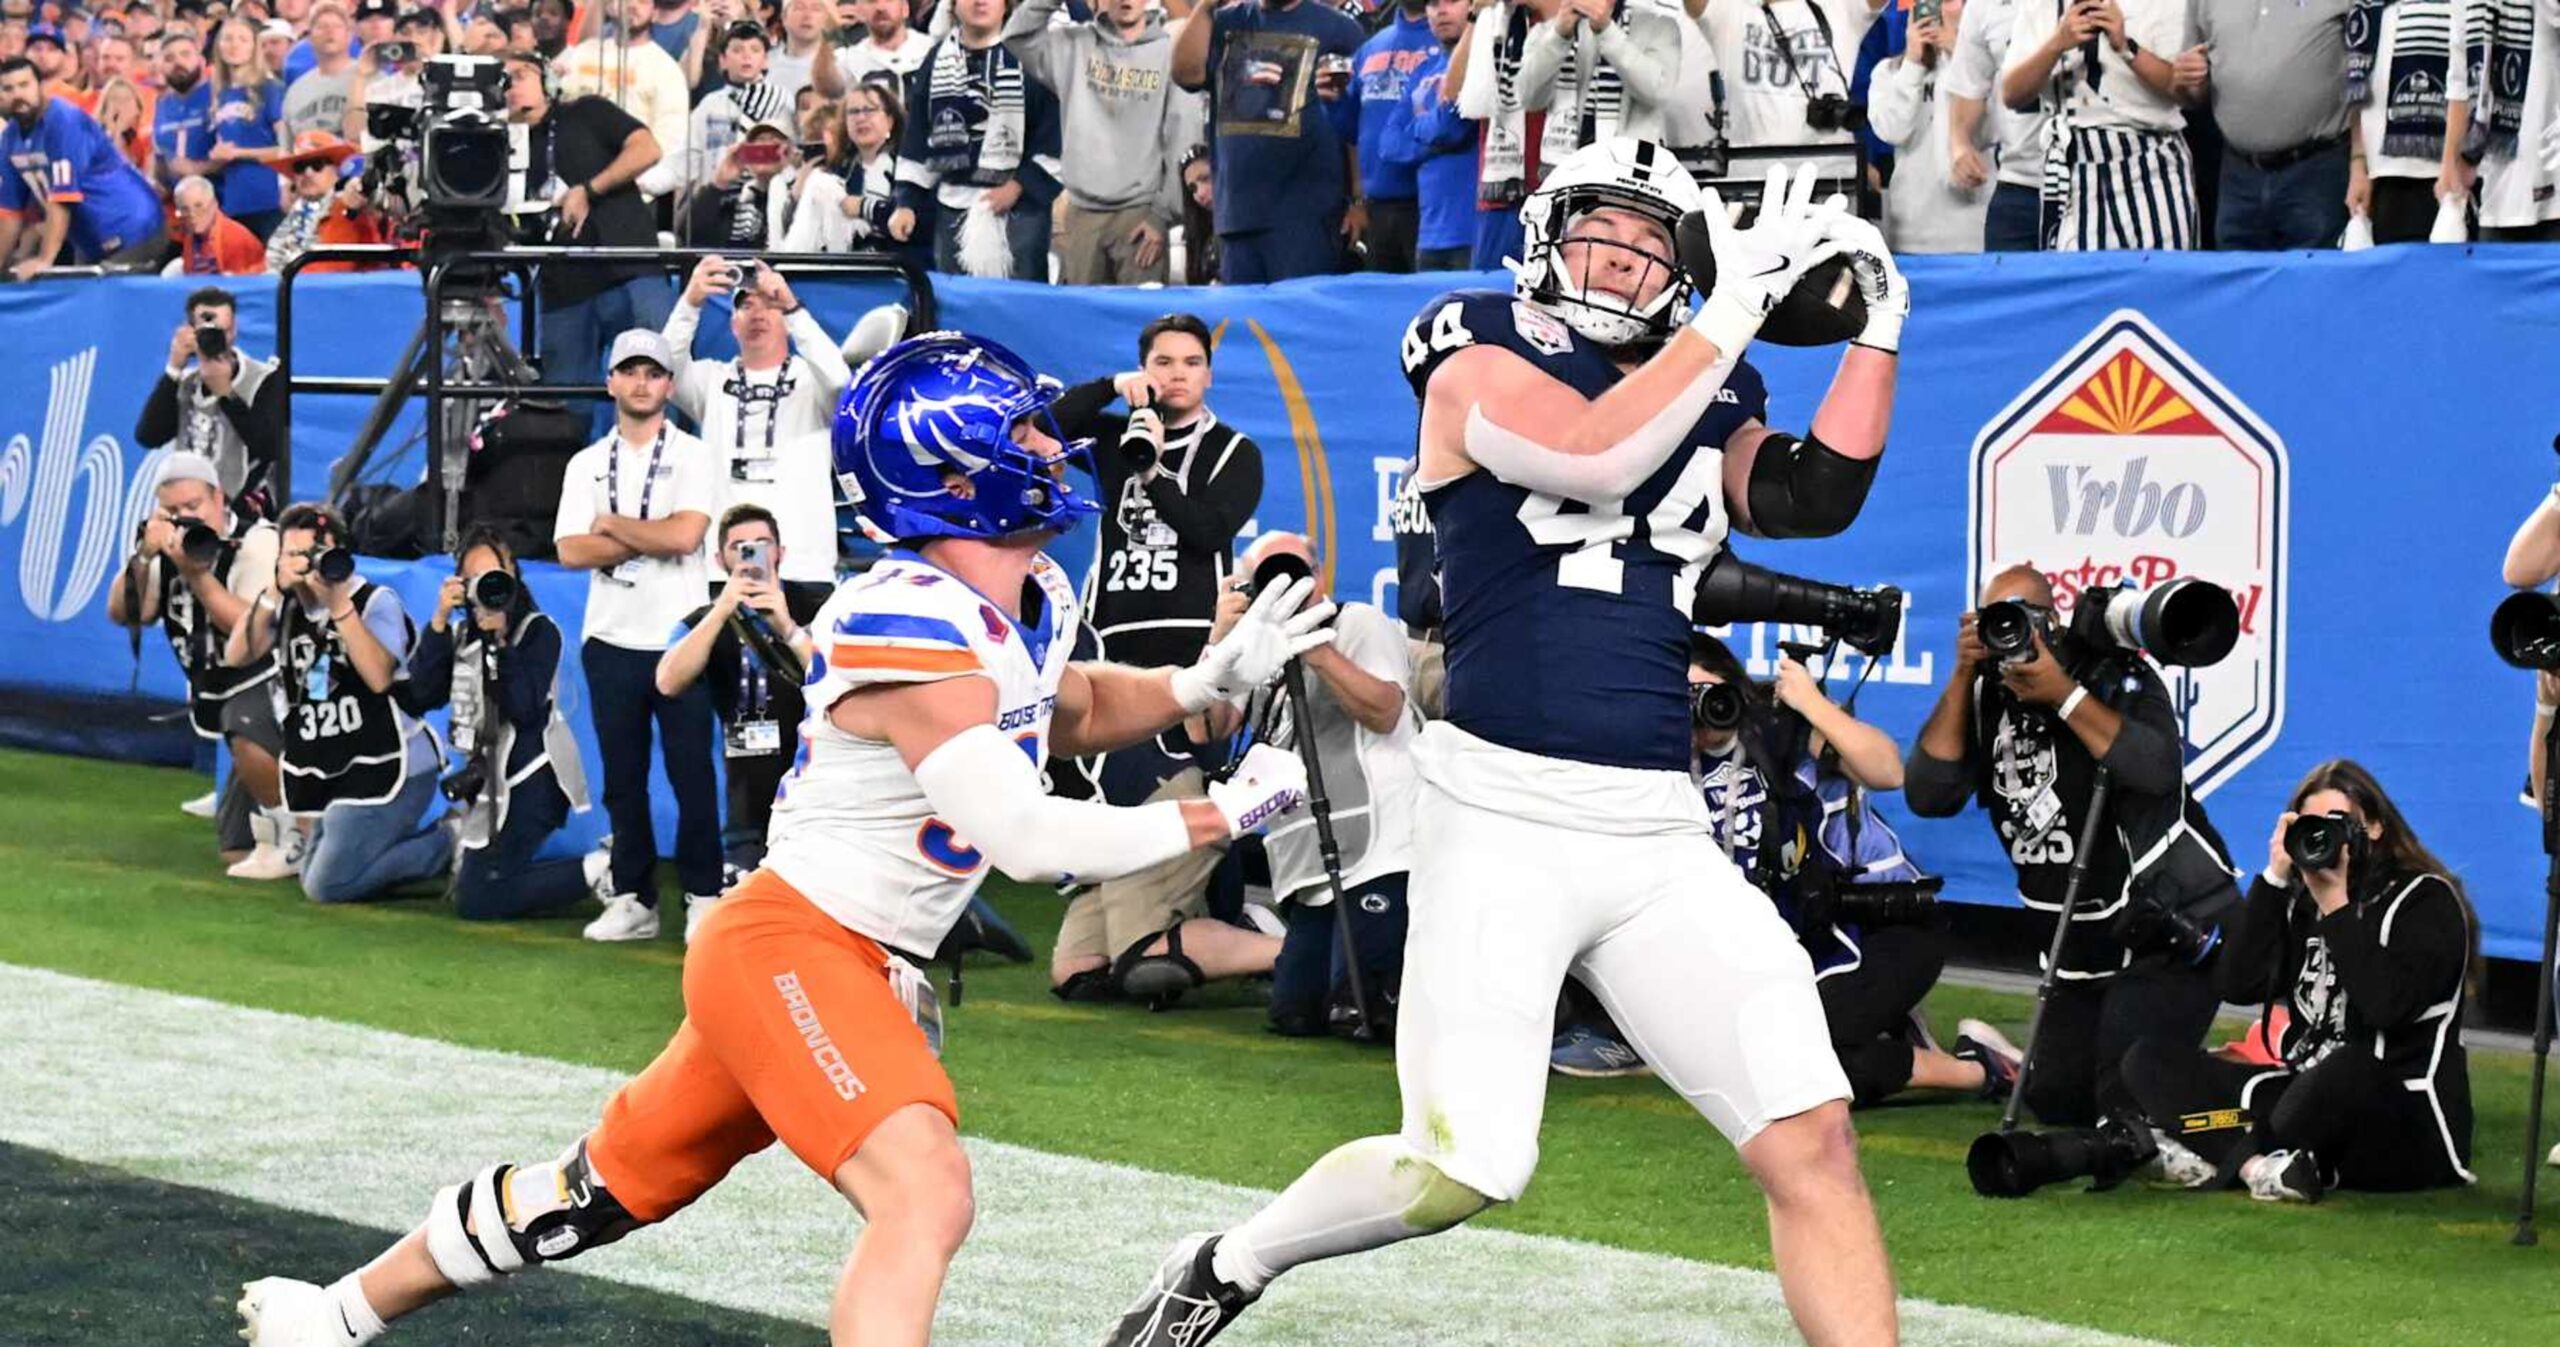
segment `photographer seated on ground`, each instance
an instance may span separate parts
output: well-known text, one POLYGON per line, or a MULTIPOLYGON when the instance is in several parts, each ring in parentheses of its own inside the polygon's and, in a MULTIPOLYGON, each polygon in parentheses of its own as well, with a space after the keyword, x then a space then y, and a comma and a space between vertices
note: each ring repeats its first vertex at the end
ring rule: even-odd
POLYGON ((1833 703, 1807 668, 1782 655, 1772 685, 1751 684, 1741 663, 1721 641, 1699 632, 1692 641, 1693 733, 1701 786, 1721 846, 1787 918, 1813 961, 1833 1045, 1861 1108, 1914 1088, 1963 1091, 1984 1098, 2004 1098, 2015 1073, 2005 1058, 1961 1037, 1952 1052, 1939 1047, 1918 1007, 1943 971, 1949 940, 1947 925, 1924 874, 1906 857, 1897 833, 1872 805, 1871 793, 1899 791, 1904 777, 1900 749, 1890 736, 1833 703), (1729 698, 1707 690, 1720 686, 1734 689, 1729 698))
POLYGON ((2477 960, 2478 924, 2460 885, 2422 843, 2374 778, 2352 760, 2332 760, 2309 772, 2270 837, 2267 863, 2230 926, 2215 982, 2225 1000, 2287 1010, 2282 1030, 2269 1029, 2281 1065, 2268 1066, 2155 1040, 2137 1044, 2124 1061, 2125 1080, 2159 1138, 2164 1169, 2191 1188, 2243 1185, 2261 1201, 2317 1201, 2328 1188, 2401 1191, 2468 1184, 2473 1115, 2461 1023, 2469 976, 2477 960))
POLYGON ((107 596, 109 620, 130 628, 158 622, 187 681, 190 726, 200 739, 228 741, 233 769, 214 805, 218 844, 234 878, 287 879, 299 871, 301 833, 281 807, 277 755, 282 743, 270 696, 271 666, 236 670, 222 660, 229 635, 273 582, 279 542, 273 526, 231 508, 212 459, 193 453, 171 453, 160 463, 154 514, 144 521, 133 555, 107 596))
POLYGON ((309 825, 301 878, 306 895, 318 902, 360 901, 444 873, 452 847, 448 833, 424 820, 436 797, 440 757, 424 726, 400 708, 390 696, 414 630, 397 594, 358 575, 342 522, 324 505, 289 506, 277 520, 281 546, 274 583, 233 630, 224 661, 236 669, 271 660, 276 674, 271 686, 284 743, 280 764, 284 807, 309 825))
POLYGON ((704 677, 719 724, 726 769, 724 851, 731 865, 750 870, 761 862, 775 792, 798 752, 800 723, 805 711, 800 689, 813 643, 806 627, 833 592, 831 585, 778 579, 786 556, 773 513, 758 504, 732 505, 718 520, 717 555, 728 576, 709 603, 687 614, 655 669, 658 693, 673 699, 704 677))
POLYGON ((579 856, 540 861, 536 855, 574 810, 588 807, 582 762, 571 729, 557 710, 557 678, 563 646, 559 626, 536 606, 505 540, 496 531, 480 527, 464 537, 454 575, 444 580, 430 624, 418 638, 393 696, 414 716, 450 705, 449 738, 459 762, 441 786, 458 819, 452 898, 457 916, 471 920, 516 918, 558 911, 587 897, 590 889, 579 856))
MULTIPOLYGON (((1337 610, 1335 642, 1302 656, 1307 707, 1332 828, 1339 848, 1341 896, 1347 907, 1374 1038, 1390 1037, 1407 925, 1406 891, 1418 781, 1411 746, 1422 722, 1409 695, 1414 674, 1403 625, 1372 605, 1349 601, 1337 610)), ((1349 1018, 1348 969, 1311 809, 1294 813, 1271 829, 1266 838, 1275 900, 1285 904, 1286 935, 1274 964, 1269 1026, 1285 1036, 1322 1035, 1349 1018)), ((1210 639, 1215 642, 1242 618, 1258 586, 1297 573, 1318 577, 1309 604, 1330 596, 1306 539, 1294 533, 1267 533, 1255 540, 1220 599, 1210 639)), ((1224 741, 1250 726, 1254 742, 1295 749, 1302 743, 1290 703, 1280 686, 1257 690, 1244 705, 1218 705, 1186 726, 1195 741, 1224 741)), ((1196 984, 1197 970, 1170 955, 1138 959, 1122 979, 1131 996, 1147 995, 1155 978, 1178 992, 1196 984)))

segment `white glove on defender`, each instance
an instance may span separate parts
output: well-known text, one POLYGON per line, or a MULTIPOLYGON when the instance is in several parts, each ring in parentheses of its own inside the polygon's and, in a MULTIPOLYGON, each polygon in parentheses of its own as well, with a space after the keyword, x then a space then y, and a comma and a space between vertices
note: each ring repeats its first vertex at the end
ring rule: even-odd
POLYGON ((1851 344, 1896 353, 1901 329, 1910 309, 1910 289, 1895 263, 1883 235, 1873 222, 1844 213, 1830 221, 1829 238, 1850 260, 1852 274, 1866 305, 1866 324, 1851 344))
POLYGON ((1770 313, 1810 269, 1840 251, 1829 240, 1828 227, 1845 212, 1845 201, 1835 197, 1816 203, 1817 174, 1808 163, 1789 181, 1783 166, 1771 168, 1753 227, 1738 229, 1719 194, 1708 188, 1703 210, 1716 263, 1715 288, 1691 323, 1726 356, 1738 356, 1770 313))
POLYGON ((1329 624, 1336 607, 1331 600, 1300 608, 1314 588, 1313 578, 1300 576, 1275 585, 1258 596, 1240 621, 1218 642, 1206 647, 1195 664, 1172 674, 1171 689, 1185 713, 1194 715, 1217 703, 1234 700, 1276 680, 1291 659, 1335 639, 1329 624))
POLYGON ((1248 750, 1230 779, 1208 785, 1208 798, 1225 818, 1231 838, 1262 829, 1275 819, 1300 805, 1306 799, 1306 775, 1303 761, 1294 753, 1266 744, 1255 744, 1248 750))

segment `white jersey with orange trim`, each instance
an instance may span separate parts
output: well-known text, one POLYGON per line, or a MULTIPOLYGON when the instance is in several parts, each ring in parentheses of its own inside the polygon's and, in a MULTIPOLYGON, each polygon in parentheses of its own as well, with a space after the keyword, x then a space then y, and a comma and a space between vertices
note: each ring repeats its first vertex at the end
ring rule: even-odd
POLYGON ((1018 623, 967 583, 900 549, 836 591, 811 626, 816 642, 806 681, 807 710, 796 761, 777 792, 764 864, 847 928, 913 954, 930 956, 959 917, 985 876, 985 857, 939 819, 894 745, 849 734, 830 721, 828 711, 841 697, 865 687, 983 676, 997 688, 997 728, 1020 745, 1036 766, 1045 763, 1049 726, 1062 676, 1072 655, 1078 601, 1063 569, 1043 555, 1036 561, 1023 617, 1018 623))

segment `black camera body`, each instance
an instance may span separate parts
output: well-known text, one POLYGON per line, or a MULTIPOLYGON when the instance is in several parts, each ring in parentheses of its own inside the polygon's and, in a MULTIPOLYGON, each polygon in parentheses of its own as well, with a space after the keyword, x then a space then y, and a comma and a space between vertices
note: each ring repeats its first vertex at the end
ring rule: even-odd
POLYGON ((520 583, 514 575, 502 569, 494 569, 477 575, 466 584, 466 598, 473 608, 484 613, 503 613, 512 606, 520 592, 520 583))
POLYGON ((1728 731, 1738 728, 1743 718, 1746 705, 1742 690, 1728 683, 1694 684, 1690 690, 1690 708, 1693 727, 1701 730, 1728 731))
POLYGON ((1842 883, 1839 874, 1826 866, 1807 866, 1799 872, 1795 896, 1797 911, 1806 926, 1817 928, 1841 922, 1869 929, 1891 926, 1924 924, 1936 919, 1944 878, 1934 875, 1906 881, 1842 883))
POLYGON ((1865 130, 1868 122, 1867 109, 1839 94, 1808 94, 1806 111, 1807 129, 1820 133, 1854 133, 1865 130))
POLYGON ((2285 852, 2296 868, 2305 871, 2327 872, 2359 858, 2366 842, 2365 835, 2348 815, 2341 813, 2298 816, 2287 826, 2283 841, 2285 852))
POLYGON ((356 557, 352 550, 340 544, 332 543, 315 557, 312 564, 313 573, 324 582, 335 585, 344 583, 354 575, 356 570, 356 557))
POLYGON ((2161 954, 2191 966, 2203 966, 2221 946, 2223 934, 2219 920, 2200 919, 2198 913, 2165 902, 2145 888, 2137 888, 2127 895, 2125 909, 2114 924, 2115 938, 2135 955, 2161 954))
POLYGON ((2051 624, 2041 612, 2022 599, 2012 598, 1985 604, 1976 611, 1976 634, 1997 661, 2004 666, 2030 662, 2034 657, 2036 641, 2040 638, 2050 647, 2053 636, 2051 624))
POLYGON ((231 352, 229 332, 218 324, 206 323, 196 325, 192 329, 197 352, 200 360, 220 359, 231 352))

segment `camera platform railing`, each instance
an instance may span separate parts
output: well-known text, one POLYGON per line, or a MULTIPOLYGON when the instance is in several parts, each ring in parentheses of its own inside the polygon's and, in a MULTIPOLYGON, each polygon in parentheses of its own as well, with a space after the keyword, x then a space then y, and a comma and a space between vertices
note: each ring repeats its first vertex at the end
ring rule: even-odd
MULTIPOLYGON (((560 400, 594 400, 611 396, 603 383, 533 383, 449 378, 443 356, 450 338, 470 325, 452 319, 449 303, 509 299, 517 305, 517 354, 540 350, 539 280, 546 267, 585 271, 643 263, 672 275, 707 256, 736 256, 737 248, 580 248, 541 246, 456 250, 427 246, 339 244, 309 248, 286 265, 277 282, 277 372, 285 389, 282 448, 275 470, 280 495, 291 499, 294 399, 297 394, 375 397, 377 409, 331 482, 332 494, 357 475, 409 396, 423 395, 428 471, 439 472, 448 448, 444 411, 450 399, 502 400, 534 394, 560 400), (324 262, 420 270, 426 313, 398 369, 384 377, 297 374, 294 333, 297 282, 307 267, 324 262)), ((785 276, 824 278, 895 277, 904 283, 912 330, 931 330, 938 318, 930 274, 913 261, 885 252, 826 254, 765 252, 756 258, 785 276)))

